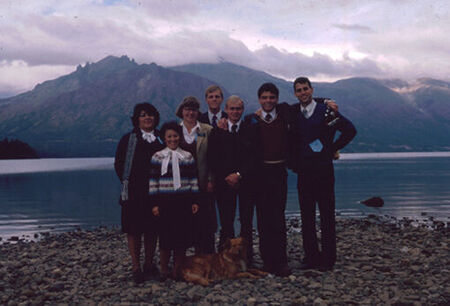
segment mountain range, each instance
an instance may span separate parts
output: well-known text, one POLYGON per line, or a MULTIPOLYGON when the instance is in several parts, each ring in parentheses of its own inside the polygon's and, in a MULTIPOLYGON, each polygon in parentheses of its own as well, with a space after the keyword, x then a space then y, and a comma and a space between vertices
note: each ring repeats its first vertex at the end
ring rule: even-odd
MULTIPOLYGON (((245 100, 246 112, 252 112, 258 108, 257 89, 263 82, 274 82, 280 90, 280 101, 296 102, 291 82, 246 67, 224 62, 216 64, 194 64, 172 67, 164 67, 154 64, 138 64, 126 56, 119 57, 109 56, 97 62, 80 65, 70 74, 36 85, 34 89, 18 95, 0 100, 0 138, 17 138, 31 145, 41 157, 64 157, 113 156, 118 141, 123 134, 131 129, 130 116, 134 105, 139 102, 147 101, 155 105, 161 114, 161 121, 174 120, 176 108, 185 95, 194 95, 200 99, 205 111, 204 91, 210 84, 218 84, 224 91, 224 95, 237 94, 245 100)), ((358 136, 343 152, 424 151, 435 151, 450 150, 450 82, 424 78, 411 82, 395 79, 351 78, 329 83, 321 82, 313 83, 315 96, 328 97, 336 101, 342 114, 353 121, 358 130, 358 136)))

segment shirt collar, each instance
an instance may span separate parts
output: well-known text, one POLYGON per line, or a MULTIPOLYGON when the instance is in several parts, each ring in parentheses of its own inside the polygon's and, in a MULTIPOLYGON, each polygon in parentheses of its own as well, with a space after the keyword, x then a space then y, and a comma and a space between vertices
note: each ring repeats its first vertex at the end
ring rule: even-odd
POLYGON ((181 124, 183 128, 183 132, 184 140, 189 144, 193 143, 196 140, 198 132, 199 131, 201 127, 199 122, 197 120, 197 123, 192 129, 190 133, 188 131, 183 122, 181 124))
POLYGON ((212 122, 214 114, 217 118, 217 122, 218 121, 222 118, 222 111, 220 111, 216 114, 212 113, 208 108, 208 114, 209 122, 212 122))
POLYGON ((143 135, 153 135, 154 137, 154 130, 150 131, 152 132, 147 132, 141 129, 140 129, 143 135))
POLYGON ((270 122, 271 122, 276 119, 277 114, 276 112, 276 108, 274 107, 272 111, 268 112, 268 113, 263 110, 262 109, 261 116, 264 121, 267 114, 270 114, 272 118, 270 122))
POLYGON ((238 132, 240 127, 241 121, 240 119, 237 123, 232 123, 230 120, 227 120, 228 124, 228 131, 231 132, 232 132, 232 127, 234 124, 238 125, 237 126, 236 132, 237 130, 238 132))
POLYGON ((165 147, 164 149, 160 151, 164 156, 165 154, 165 156, 171 152, 175 152, 180 153, 184 158, 184 156, 186 153, 186 151, 182 150, 179 146, 174 150, 170 149, 169 147, 165 147))
POLYGON ((303 110, 306 110, 307 112, 307 118, 311 117, 311 116, 313 113, 317 104, 318 103, 314 100, 313 99, 311 103, 310 103, 305 107, 304 108, 301 104, 300 107, 303 114, 303 110))
POLYGON ((156 138, 155 133, 154 135, 154 130, 150 131, 152 132, 147 132, 141 129, 140 130, 142 134, 142 138, 149 142, 149 143, 153 142, 156 138))
POLYGON ((183 120, 181 123, 181 124, 183 128, 183 131, 187 131, 185 132, 190 135, 196 134, 201 127, 200 128, 200 123, 198 120, 196 124, 192 129, 190 133, 188 131, 184 124, 183 120))

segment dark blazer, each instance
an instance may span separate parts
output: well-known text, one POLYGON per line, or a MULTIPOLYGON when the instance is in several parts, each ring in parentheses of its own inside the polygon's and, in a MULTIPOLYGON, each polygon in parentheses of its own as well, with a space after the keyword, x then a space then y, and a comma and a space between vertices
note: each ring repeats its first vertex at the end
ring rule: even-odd
MULTIPOLYGON (((201 114, 199 117, 199 122, 204 123, 211 125, 212 125, 212 122, 210 122, 208 114, 208 111, 205 111, 207 112, 201 114)), ((220 112, 221 114, 221 118, 228 118, 228 117, 227 113, 221 110, 220 112)))
POLYGON ((232 173, 239 172, 242 177, 241 183, 245 183, 248 179, 252 168, 254 165, 254 160, 252 157, 252 148, 248 146, 251 144, 244 139, 246 127, 242 121, 240 127, 237 133, 233 133, 216 127, 211 133, 209 139, 208 156, 211 170, 213 173, 217 187, 219 188, 225 185, 225 177, 232 173))
MULTIPOLYGON (((164 148, 162 142, 159 137, 159 131, 155 130, 155 135, 157 138, 153 143, 149 143, 142 138, 142 133, 138 128, 131 131, 136 133, 137 141, 129 178, 129 196, 131 200, 144 196, 148 194, 148 190, 150 174, 150 162, 154 153, 164 148)), ((118 177, 122 182, 123 179, 123 175, 128 145, 128 141, 131 133, 130 131, 121 138, 117 147, 114 164, 115 170, 118 177)))
POLYGON ((352 122, 339 113, 338 114, 339 119, 336 124, 330 127, 325 123, 325 113, 326 107, 324 104, 318 103, 312 115, 309 119, 304 118, 301 113, 300 102, 291 106, 291 115, 289 135, 290 142, 289 163, 290 167, 296 172, 307 170, 311 170, 319 166, 332 166, 333 157, 335 152, 345 147, 356 135, 356 130, 352 122), (317 139, 319 139, 323 146, 320 152, 315 152, 310 148, 309 144, 317 139), (335 141, 335 135, 338 130, 341 134, 335 141))

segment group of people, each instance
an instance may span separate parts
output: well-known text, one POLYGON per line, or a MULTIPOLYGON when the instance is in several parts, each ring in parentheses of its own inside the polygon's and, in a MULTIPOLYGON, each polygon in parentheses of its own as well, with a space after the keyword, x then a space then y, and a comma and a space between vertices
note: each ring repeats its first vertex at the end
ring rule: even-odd
POLYGON ((221 252, 227 240, 235 236, 234 227, 237 207, 239 207, 240 233, 247 243, 247 265, 253 265, 253 220, 255 207, 259 237, 259 248, 264 270, 279 276, 287 276, 292 273, 288 265, 285 213, 287 194, 287 167, 298 174, 298 188, 302 225, 303 245, 305 253, 301 269, 331 270, 336 260, 335 210, 333 159, 337 152, 350 142, 356 134, 353 124, 338 112, 335 101, 313 98, 313 88, 308 78, 300 77, 294 81, 293 88, 299 104, 278 103, 279 89, 272 83, 263 83, 257 93, 261 109, 244 117, 244 100, 234 95, 227 98, 222 112, 223 93, 220 87, 213 85, 207 88, 204 96, 209 110, 201 115, 199 100, 192 96, 185 97, 176 110, 176 116, 182 119, 180 123, 172 121, 163 124, 160 131, 156 129, 159 123, 159 112, 149 103, 136 104, 131 118, 134 129, 122 137, 118 145, 115 161, 115 170, 122 183, 121 199, 122 211, 122 231, 127 234, 128 247, 132 261, 133 278, 138 283, 159 273, 162 280, 169 276, 169 260, 173 253, 172 277, 178 279, 187 248, 194 247, 196 255, 216 252, 215 239, 217 228, 216 201, 220 224, 220 236, 217 250, 221 252), (321 245, 319 249, 316 232, 316 203, 320 211, 321 245), (153 262, 154 255, 158 238, 160 254, 160 272, 153 262), (142 239, 145 248, 144 264, 141 270, 140 259, 142 239), (337 130, 341 134, 335 139, 337 130))

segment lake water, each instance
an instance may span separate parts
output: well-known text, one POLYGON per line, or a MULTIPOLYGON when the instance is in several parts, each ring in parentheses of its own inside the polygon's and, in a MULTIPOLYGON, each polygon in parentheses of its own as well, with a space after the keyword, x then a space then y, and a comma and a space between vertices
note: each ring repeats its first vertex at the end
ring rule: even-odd
MULTIPOLYGON (((72 158, 68 159, 9 160, 0 160, 0 236, 5 240, 12 236, 22 236, 27 235, 32 238, 35 233, 67 231, 77 227, 91 228, 103 225, 120 225, 120 207, 117 203, 120 190, 120 184, 113 170, 113 158, 72 158)), ((360 217, 371 213, 401 217, 409 217, 421 220, 431 216, 444 221, 450 221, 450 152, 436 152, 434 153, 376 153, 342 154, 340 160, 335 163, 336 187, 336 210, 338 215, 346 217, 360 217), (384 208, 370 208, 358 203, 373 196, 381 196, 385 202, 384 208)), ((295 175, 290 172, 287 211, 287 215, 299 215, 295 175)))

